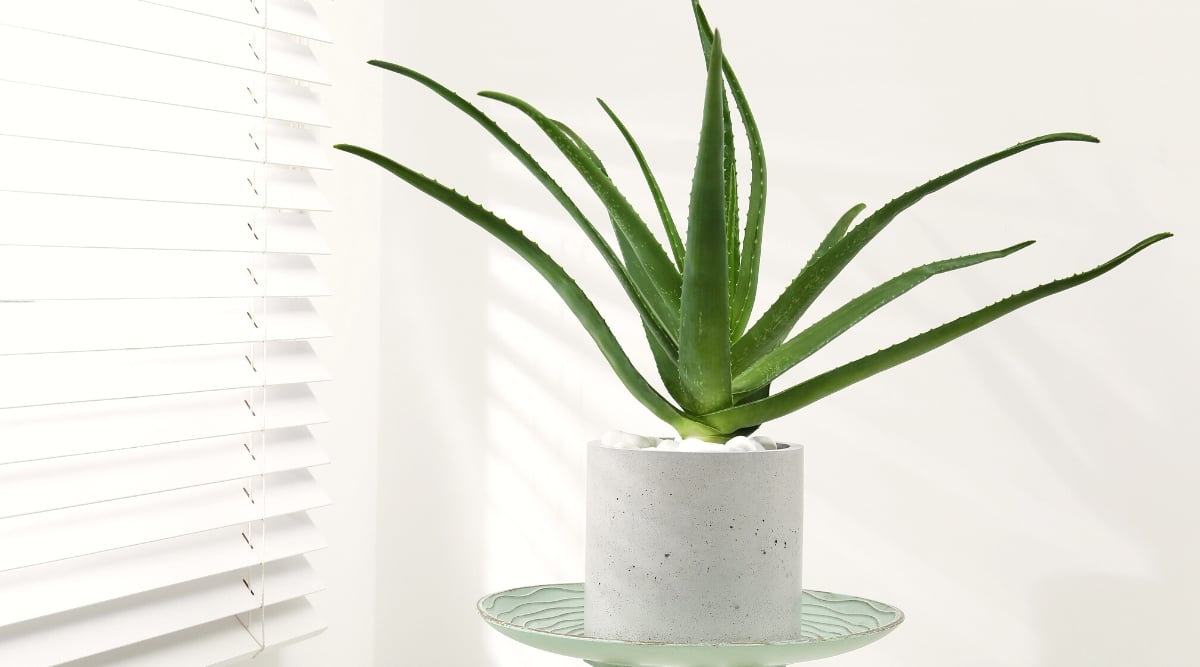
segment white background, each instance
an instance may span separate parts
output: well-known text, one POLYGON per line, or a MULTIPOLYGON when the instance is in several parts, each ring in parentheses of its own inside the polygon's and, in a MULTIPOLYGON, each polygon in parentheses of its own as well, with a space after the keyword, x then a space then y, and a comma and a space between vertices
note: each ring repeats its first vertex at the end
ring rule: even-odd
MULTIPOLYGON (((1200 6, 1188 0, 796 3, 711 0, 706 4, 761 123, 771 173, 760 309, 786 284, 839 213, 860 200, 874 206, 950 168, 1039 133, 1068 130, 1096 133, 1104 144, 1052 144, 988 169, 918 205, 879 237, 818 304, 816 315, 912 265, 1036 238, 1040 243, 1006 260, 936 278, 870 319, 788 377, 795 379, 874 350, 1025 287, 1093 266, 1157 230, 1179 234, 1096 282, 1038 304, 915 362, 853 387, 763 430, 807 446, 806 586, 859 594, 898 604, 909 618, 890 638, 836 661, 837 666, 1187 666, 1199 661, 1191 634, 1200 623, 1200 540, 1193 511, 1200 497, 1200 419, 1195 408, 1197 301, 1195 186, 1200 182, 1197 75, 1200 6)), ((336 421, 324 433, 335 463, 324 475, 338 504, 320 516, 333 546, 317 560, 331 587, 321 600, 332 628, 315 640, 262 657, 259 663, 299 667, 327 665, 556 666, 576 663, 527 650, 487 631, 472 609, 475 598, 500 587, 582 579, 584 442, 610 428, 665 433, 621 388, 583 332, 539 278, 478 230, 357 159, 340 155, 331 188, 338 215, 328 233, 336 256, 324 269, 339 295, 328 310, 339 339, 323 351, 339 380, 324 398, 336 421)), ((679 218, 685 213, 704 72, 687 2, 522 0, 410 3, 369 1, 337 4, 333 140, 372 145, 494 207, 542 243, 585 285, 648 374, 653 371, 630 308, 581 233, 518 165, 479 129, 420 86, 361 64, 368 56, 396 60, 431 74, 464 95, 488 88, 519 94, 583 132, 644 212, 653 210, 622 143, 592 99, 603 95, 639 137, 679 218)), ((605 219, 552 147, 517 114, 482 100, 596 216, 605 219)))

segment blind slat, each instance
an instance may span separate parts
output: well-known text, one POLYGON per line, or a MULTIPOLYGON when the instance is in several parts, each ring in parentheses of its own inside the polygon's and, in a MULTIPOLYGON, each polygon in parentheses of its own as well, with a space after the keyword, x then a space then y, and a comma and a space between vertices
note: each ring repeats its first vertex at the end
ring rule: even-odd
POLYGON ((192 441, 167 445, 21 463, 0 466, 0 519, 242 479, 258 475, 326 465, 330 460, 307 430, 301 428, 273 432, 261 447, 250 434, 192 441))
POLYGON ((111 45, 48 35, 23 29, 0 25, 0 79, 57 88, 91 92, 252 115, 261 115, 254 91, 262 92, 262 75, 251 71, 160 55, 155 55, 111 45), (29 54, 54 53, 57 57, 45 59, 30 58, 29 54), (88 63, 88 68, 80 67, 80 63, 88 63))
POLYGON ((20 137, 0 136, 0 154, 34 156, 26 161, 8 160, 0 162, 0 191, 23 192, 207 204, 217 204, 303 210, 329 210, 329 204, 307 171, 227 159, 144 151, 115 147, 50 141, 20 137), (113 164, 121 164, 123 169, 113 170, 113 164))
POLYGON ((0 98, 7 101, 0 109, 0 127, 5 135, 29 138, 51 139, 254 161, 263 161, 262 138, 264 131, 264 119, 186 107, 16 83, 0 82, 0 98))
POLYGON ((232 666, 256 655, 261 649, 255 639, 234 616, 222 619, 140 642, 96 655, 65 663, 60 667, 161 667, 167 665, 183 667, 216 667, 220 665, 232 666))
POLYGON ((17 3, 4 7, 3 22, 11 27, 25 29, 62 44, 70 40, 103 43, 142 52, 172 56, 262 72, 264 53, 255 53, 255 41, 262 38, 262 31, 228 21, 202 16, 185 14, 160 5, 132 0, 107 0, 101 3, 90 0, 56 0, 51 3, 17 3))
POLYGON ((240 0, 146 0, 154 4, 204 16, 218 18, 260 28, 265 24, 264 4, 263 0, 254 0, 247 2, 240 0))
POLYGON ((319 143, 311 130, 305 127, 297 127, 278 122, 270 121, 266 124, 267 142, 267 162, 278 165, 300 167, 319 170, 327 170, 332 167, 326 147, 319 143))
POLYGON ((261 73, 269 73, 315 83, 328 84, 328 80, 308 46, 287 35, 268 33, 254 27, 216 18, 180 12, 168 7, 138 0, 107 0, 100 4, 93 0, 56 0, 52 3, 20 3, 7 5, 1 19, 10 31, 22 30, 31 34, 30 39, 46 39, 61 49, 71 41, 109 45, 138 52, 194 61, 261 73))
POLYGON ((16 248, 0 246, 0 301, 64 300, 77 299, 174 299, 233 297, 308 297, 329 295, 329 290, 309 258, 296 255, 273 255, 257 258, 240 253, 197 253, 145 250, 54 248, 16 248), (82 277, 79 267, 97 267, 82 277))
MULTIPOLYGON (((231 667, 258 653, 260 648, 236 619, 228 618, 75 662, 67 663, 62 667, 161 667, 165 665, 208 665, 212 667, 231 667)), ((265 633, 270 646, 278 646, 305 639, 323 631, 327 626, 311 603, 300 598, 268 606, 265 611, 265 633)))
POLYGON ((305 0, 268 0, 268 9, 266 19, 266 26, 269 30, 281 32, 311 40, 331 44, 332 38, 311 4, 305 0))
POLYGON ((266 429, 266 437, 272 437, 271 430, 323 423, 327 418, 309 388, 301 383, 251 390, 230 390, 178 396, 164 396, 0 410, 0 431, 6 435, 0 442, 0 464, 4 464, 142 447, 220 436, 235 435, 266 429), (256 415, 250 405, 269 406, 266 411, 256 415))
POLYGON ((136 249, 164 249, 305 254, 328 254, 328 247, 308 214, 294 211, 212 205, 194 205, 88 197, 64 197, 33 193, 0 192, 0 210, 7 212, 0 220, 0 246, 31 246, 136 249))
POLYGON ((321 127, 329 127, 329 121, 320 101, 318 93, 310 86, 292 80, 273 77, 268 77, 266 83, 267 110, 265 114, 269 118, 321 127))
POLYGON ((308 510, 328 504, 329 498, 307 470, 271 474, 265 477, 267 501, 260 504, 251 501, 244 490, 248 482, 224 482, 193 488, 82 506, 34 515, 0 519, 0 542, 6 546, 0 554, 0 572, 33 566, 202 532, 308 510), (63 540, 55 537, 69 534, 73 539, 63 540))
POLYGON ((266 71, 276 76, 327 87, 330 82, 327 74, 314 54, 309 44, 286 35, 275 33, 267 33, 267 50, 266 71))
POLYGON ((320 169, 330 168, 327 153, 307 129, 267 119, 157 103, 0 81, 0 98, 7 101, 0 108, 0 127, 6 136, 118 147, 188 155, 320 169))
POLYGON ((113 351, 0 357, 0 377, 24 378, 21 382, 0 385, 0 409, 150 396, 169 395, 298 383, 322 382, 331 378, 307 342, 267 343, 259 355, 247 345, 215 345, 180 348, 113 351))
POLYGON ((10 355, 154 348, 273 341, 312 340, 331 336, 328 326, 307 299, 273 299, 251 299, 155 300, 99 301, 53 301, 0 303, 0 321, 11 323, 6 330, 0 330, 0 356, 10 355), (89 322, 88 328, 77 327, 79 322, 89 322))
POLYGON ((243 583, 241 573, 226 573, 90 607, 0 629, 0 664, 25 665, 56 665, 258 608, 264 599, 278 603, 315 592, 323 586, 303 556, 266 564, 265 569, 271 584, 251 594, 243 583))
POLYGON ((0 589, 5 591, 5 604, 0 606, 0 627, 92 605, 200 578, 323 549, 327 543, 309 517, 301 513, 267 519, 264 525, 267 538, 251 550, 245 526, 227 527, 195 534, 7 572, 0 574, 0 589))
POLYGON ((206 62, 152 54, 102 43, 66 38, 0 24, 0 81, 223 112, 252 117, 263 117, 326 126, 328 121, 312 88, 286 79, 238 68, 217 66, 206 62), (31 58, 30 54, 53 53, 52 58, 31 58))
POLYGON ((249 2, 238 0, 150 0, 156 4, 258 27, 264 26, 268 29, 319 42, 330 43, 331 39, 327 30, 310 4, 304 0, 272 0, 249 2))
POLYGON ((290 169, 282 167, 266 167, 266 178, 268 182, 265 206, 278 209, 317 211, 330 211, 330 204, 306 169, 290 169))

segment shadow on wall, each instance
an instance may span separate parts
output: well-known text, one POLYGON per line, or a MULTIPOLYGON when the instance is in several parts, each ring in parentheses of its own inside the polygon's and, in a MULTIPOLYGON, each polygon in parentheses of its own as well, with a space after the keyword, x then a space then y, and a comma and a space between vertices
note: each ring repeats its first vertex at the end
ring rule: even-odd
MULTIPOLYGON (((1148 397, 1131 396, 1119 365, 1100 364, 1087 357, 1086 346, 1050 341, 1025 319, 1013 319, 1004 336, 1021 355, 1021 364, 1005 363, 995 355, 979 354, 968 357, 981 377, 987 377, 992 399, 1007 414, 1022 415, 1017 423, 1031 442, 1045 442, 1036 451, 1065 495, 1069 496, 1080 514, 1106 529, 1129 552, 1137 555, 1146 576, 1111 573, 1061 573, 1030 582, 1030 623, 1039 648, 1039 666, 1056 667, 1067 665, 1172 667, 1196 664, 1196 655, 1180 655, 1181 638, 1194 634, 1200 618, 1195 599, 1200 587, 1195 570, 1200 554, 1200 539, 1194 537, 1180 550, 1180 530, 1195 534, 1194 493, 1200 486, 1200 463, 1193 448, 1185 446, 1177 415, 1170 415, 1170 407, 1150 403, 1148 397), (1039 384, 1039 374, 1070 381, 1070 393, 1057 393, 1039 384), (1087 423, 1063 423, 1062 413, 1090 415, 1087 423)), ((1101 567, 1114 559, 1111 554, 1097 554, 1093 560, 1101 567)))
MULTIPOLYGON (((564 321, 556 294, 512 253, 498 244, 489 248, 487 259, 487 295, 482 385, 487 397, 484 413, 486 450, 482 518, 484 526, 478 557, 483 573, 484 593, 533 584, 581 580, 582 576, 584 443, 570 441, 585 425, 599 419, 579 397, 572 373, 588 342, 573 321, 564 321)), ((562 662, 560 657, 535 651, 505 638, 478 623, 488 664, 497 667, 551 667, 562 662)))

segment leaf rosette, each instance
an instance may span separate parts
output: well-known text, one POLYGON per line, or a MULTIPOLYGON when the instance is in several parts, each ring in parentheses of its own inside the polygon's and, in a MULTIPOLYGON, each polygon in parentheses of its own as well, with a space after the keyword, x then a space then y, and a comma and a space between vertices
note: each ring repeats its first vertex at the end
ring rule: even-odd
POLYGON ((666 247, 609 176, 603 162, 579 134, 520 98, 499 92, 482 92, 480 96, 514 107, 530 119, 577 171, 607 211, 617 250, 535 158, 478 107, 428 76, 401 65, 375 60, 369 63, 419 83, 474 120, 518 160, 560 205, 593 244, 638 313, 667 397, 654 387, 634 365, 594 304, 560 264, 511 224, 449 187, 370 149, 342 143, 334 147, 371 161, 471 221, 516 252, 548 282, 586 330, 632 397, 682 435, 718 442, 755 431, 762 423, 787 415, 848 386, 920 356, 1031 303, 1095 279, 1172 234, 1154 234, 1096 267, 1022 291, 900 342, 777 391, 771 383, 880 308, 937 275, 1006 257, 1034 243, 1029 240, 1003 248, 928 263, 896 275, 815 321, 798 327, 810 306, 870 241, 907 209, 940 190, 985 167, 1037 147, 1058 142, 1099 142, 1091 135, 1069 132, 1042 135, 968 163, 902 194, 855 223, 867 206, 858 203, 839 218, 787 287, 751 326, 750 319, 757 292, 765 211, 767 172, 762 139, 746 96, 698 0, 691 3, 707 70, 700 134, 684 235, 679 231, 652 170, 634 136, 609 105, 597 100, 632 152, 653 199, 666 247), (738 211, 737 147, 734 138, 734 112, 743 129, 749 154, 748 207, 738 211))

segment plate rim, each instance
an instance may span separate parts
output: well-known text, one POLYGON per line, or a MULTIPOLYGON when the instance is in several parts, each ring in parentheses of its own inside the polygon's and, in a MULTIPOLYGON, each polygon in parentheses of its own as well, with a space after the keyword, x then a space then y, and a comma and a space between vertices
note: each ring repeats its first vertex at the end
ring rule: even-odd
POLYGON ((478 599, 476 609, 485 622, 495 626, 501 626, 515 631, 577 641, 600 642, 619 645, 680 647, 723 647, 796 646, 838 642, 868 637, 874 634, 889 633, 906 619, 905 613, 894 605, 876 600, 855 595, 808 589, 801 589, 806 593, 850 598, 889 609, 897 614, 895 619, 880 627, 841 636, 808 640, 804 639, 793 639, 763 642, 728 642, 684 643, 630 640, 576 635, 532 628, 511 623, 492 615, 483 608, 484 601, 505 594, 537 588, 577 586, 582 590, 585 582, 564 582, 519 586, 487 594, 478 599))

